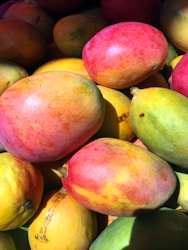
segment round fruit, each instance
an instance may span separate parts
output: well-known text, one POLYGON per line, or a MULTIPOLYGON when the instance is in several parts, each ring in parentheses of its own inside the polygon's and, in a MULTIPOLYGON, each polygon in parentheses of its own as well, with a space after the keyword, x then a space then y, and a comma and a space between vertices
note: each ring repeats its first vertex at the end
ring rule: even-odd
POLYGON ((87 41, 96 33, 107 25, 106 21, 102 18, 98 16, 89 14, 72 14, 74 15, 69 15, 62 18, 56 23, 53 30, 53 34, 54 40, 57 46, 65 56, 70 57, 81 57, 82 55, 82 50, 87 41))
POLYGON ((31 249, 32 250, 66 250, 70 249, 83 250, 87 250, 97 234, 97 220, 96 215, 93 211, 89 210, 83 206, 62 188, 63 189, 57 190, 52 190, 46 193, 43 199, 41 206, 29 227, 28 232, 28 237, 31 249))
POLYGON ((53 71, 62 70, 71 72, 79 74, 91 80, 91 79, 86 70, 85 67, 83 60, 80 58, 57 58, 59 59, 54 59, 47 62, 39 66, 33 73, 34 74, 36 74, 48 71, 53 71))
POLYGON ((35 4, 31 4, 27 3, 24 1, 20 2, 18 2, 9 7, 7 11, 5 13, 3 17, 3 19, 16 20, 22 20, 31 24, 39 30, 44 36, 47 40, 48 41, 52 41, 53 37, 53 27, 55 23, 55 22, 51 16, 46 11, 35 4))
POLYGON ((31 163, 21 160, 11 154, 7 152, 2 152, 4 153, 0 153, 0 199, 1 204, 0 215, 0 231, 14 229, 23 225, 35 214, 40 204, 43 194, 44 186, 44 182, 43 177, 38 169, 34 167, 31 163))
POLYGON ((137 22, 120 22, 106 27, 93 36, 86 44, 83 49, 83 58, 86 69, 94 82, 104 86, 119 89, 127 88, 139 83, 158 71, 164 66, 168 55, 168 44, 166 39, 162 32, 153 26, 145 23, 137 22))
POLYGON ((0 249, 3 250, 16 250, 16 246, 12 237, 9 232, 0 232, 0 249))
POLYGON ((134 134, 132 126, 130 121, 129 112, 130 105, 131 103, 130 98, 120 91, 110 88, 104 87, 106 86, 97 85, 97 86, 101 92, 105 101, 105 115, 103 123, 97 134, 98 137, 107 137, 105 136, 117 138, 130 141, 130 140, 134 138, 134 134))
POLYGON ((46 40, 42 34, 32 25, 24 21, 18 20, 6 20, 2 19, 0 22, 0 35, 1 33, 0 40, 0 60, 9 60, 23 66, 27 68, 34 66, 40 62, 44 59, 47 53, 47 44, 46 40))
POLYGON ((26 69, 20 65, 17 64, 12 62, 4 61, 0 61, 0 95, 9 87, 17 81, 22 78, 29 75, 26 69))
POLYGON ((1 119, 0 128, 0 143, 6 150, 23 159, 32 162, 44 162, 55 161, 66 156, 78 148, 93 136, 101 126, 104 118, 104 100, 101 93, 94 82, 81 75, 66 71, 50 71, 38 74, 34 74, 23 78, 10 87, 1 95, 0 104, 0 115, 1 119))
POLYGON ((162 5, 160 13, 160 19, 161 27, 163 31, 168 38, 171 43, 178 49, 183 52, 187 52, 188 50, 188 42, 187 27, 188 13, 188 9, 187 0, 166 0, 162 5))
POLYGON ((169 79, 170 87, 171 89, 176 91, 187 97, 188 97, 188 52, 181 57, 179 61, 174 68, 169 79))

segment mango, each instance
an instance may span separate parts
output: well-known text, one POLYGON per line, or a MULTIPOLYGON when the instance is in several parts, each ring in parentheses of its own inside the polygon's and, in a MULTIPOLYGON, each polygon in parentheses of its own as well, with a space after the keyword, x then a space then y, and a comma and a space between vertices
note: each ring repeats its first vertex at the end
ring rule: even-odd
POLYGON ((21 79, 11 86, 1 95, 0 106, 0 115, 1 119, 0 128, 0 144, 8 151, 22 159, 32 162, 50 162, 58 160, 66 156, 87 142, 98 130, 102 124, 105 110, 104 101, 101 93, 94 82, 78 74, 66 71, 50 71, 31 75, 21 79))
POLYGON ((183 52, 187 52, 188 50, 188 42, 187 29, 188 13, 188 9, 187 0, 165 0, 163 4, 162 5, 160 12, 160 19, 161 29, 164 33, 165 35, 174 47, 183 52))
POLYGON ((90 245, 97 235, 97 220, 96 213, 87 209, 83 206, 68 193, 62 188, 60 189, 53 189, 45 193, 41 206, 28 228, 28 238, 31 250, 88 250, 90 245))
POLYGON ((12 85, 17 81, 22 78, 28 76, 29 73, 28 72, 25 68, 18 64, 8 61, 2 61, 1 59, 0 64, 0 95, 9 87, 12 85))
POLYGON ((188 187, 188 174, 187 172, 183 172, 179 170, 176 170, 175 172, 177 176, 179 187, 179 191, 177 197, 177 202, 181 207, 187 211, 188 211, 188 197, 187 193, 188 187))
POLYGON ((120 89, 128 88, 139 83, 163 68, 166 62, 168 55, 168 44, 166 38, 162 32, 154 26, 141 22, 127 21, 109 25, 98 32, 84 45, 82 52, 82 56, 86 69, 92 80, 98 84, 111 88, 120 89))
POLYGON ((188 144, 188 99, 184 96, 177 92, 167 88, 153 87, 142 89, 135 88, 133 87, 131 91, 133 97, 131 100, 130 112, 130 116, 133 128, 136 135, 145 144, 147 148, 155 154, 159 156, 169 162, 184 168, 188 168, 188 156, 187 152, 188 144))
POLYGON ((142 214, 163 205, 173 193, 176 187, 176 177, 170 165, 165 161, 159 157, 145 149, 130 142, 116 138, 104 137, 93 140, 88 143, 72 155, 62 167, 62 183, 66 190, 77 200, 86 207, 99 213, 117 216, 132 216, 136 214, 142 214))
POLYGON ((99 250, 97 249, 107 250, 111 249, 116 250, 121 250, 125 249, 132 250, 175 250, 179 249, 183 250, 187 250, 188 240, 187 233, 188 223, 188 219, 187 215, 172 209, 162 208, 164 209, 157 210, 145 215, 137 217, 120 217, 116 219, 107 227, 103 231, 95 240, 90 246, 89 250, 99 250))
POLYGON ((102 126, 101 127, 97 133, 97 136, 104 137, 106 136, 111 137, 127 140, 129 141, 133 139, 135 135, 134 134, 129 115, 130 102, 131 104, 130 98, 120 91, 100 85, 97 85, 97 86, 101 92, 103 97, 105 101, 105 114, 102 126))
POLYGON ((9 232, 2 232, 1 230, 0 235, 0 249, 3 250, 16 250, 16 246, 12 236, 11 236, 9 232))

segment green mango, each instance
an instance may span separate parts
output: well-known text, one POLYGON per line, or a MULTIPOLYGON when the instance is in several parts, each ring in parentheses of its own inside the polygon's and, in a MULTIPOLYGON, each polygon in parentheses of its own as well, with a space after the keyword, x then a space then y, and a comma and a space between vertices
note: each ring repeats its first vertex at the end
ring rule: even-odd
POLYGON ((134 132, 139 139, 145 144, 148 149, 157 155, 169 162, 182 167, 188 169, 188 98, 177 92, 170 89, 159 87, 152 87, 143 89, 139 89, 134 87, 130 90, 133 96, 131 100, 130 111, 130 117, 134 132))
POLYGON ((179 249, 183 250, 187 250, 188 242, 187 232, 188 224, 188 216, 183 213, 176 210, 164 208, 141 216, 133 217, 119 217, 116 219, 101 232, 93 242, 88 250, 110 250, 125 250, 123 249, 132 250, 175 250, 179 249))

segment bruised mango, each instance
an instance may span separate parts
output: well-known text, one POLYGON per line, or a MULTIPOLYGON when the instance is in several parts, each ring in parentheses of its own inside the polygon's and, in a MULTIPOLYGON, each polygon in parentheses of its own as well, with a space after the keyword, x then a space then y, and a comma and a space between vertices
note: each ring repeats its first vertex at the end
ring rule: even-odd
POLYGON ((188 156, 187 152, 188 144, 188 98, 173 90, 166 88, 157 87, 153 87, 142 89, 134 88, 133 86, 132 91, 133 97, 131 101, 130 112, 130 116, 133 128, 136 135, 146 146, 149 150, 168 161, 181 167, 188 168, 188 156))
POLYGON ((62 178, 62 182, 66 190, 81 203, 85 206, 95 211, 105 214, 116 216, 130 216, 143 213, 160 206, 172 195, 176 187, 176 177, 170 165, 164 160, 152 153, 130 142, 116 138, 102 137, 94 140, 84 146, 73 155, 66 163, 63 167, 62 172, 65 170, 65 174, 62 178))

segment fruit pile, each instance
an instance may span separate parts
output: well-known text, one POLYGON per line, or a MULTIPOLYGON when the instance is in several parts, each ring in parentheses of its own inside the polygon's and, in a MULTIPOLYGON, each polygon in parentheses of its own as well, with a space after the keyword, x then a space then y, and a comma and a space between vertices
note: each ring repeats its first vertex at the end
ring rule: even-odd
POLYGON ((137 250, 187 250, 188 240, 187 234, 188 222, 188 156, 187 152, 188 144, 188 42, 186 37, 188 12, 188 4, 186 0, 131 0, 40 0, 24 1, 8 0, 0 4, 0 167, 0 250, 120 250, 124 249, 137 250))

